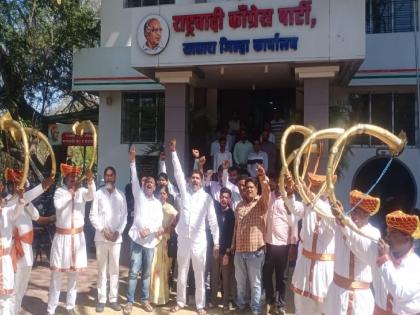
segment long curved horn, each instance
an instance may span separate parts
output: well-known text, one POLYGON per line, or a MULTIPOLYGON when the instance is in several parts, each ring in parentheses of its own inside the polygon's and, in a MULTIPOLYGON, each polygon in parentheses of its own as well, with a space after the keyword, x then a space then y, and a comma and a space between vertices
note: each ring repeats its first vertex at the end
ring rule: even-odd
POLYGON ((304 141, 296 155, 294 162, 294 172, 295 184, 302 199, 306 204, 310 205, 311 209, 312 209, 320 215, 326 217, 331 218, 335 218, 332 214, 323 212, 317 205, 316 202, 317 200, 325 190, 325 183, 321 188, 316 197, 312 199, 307 192, 309 191, 309 189, 304 181, 305 173, 299 173, 302 156, 309 146, 319 140, 332 139, 336 139, 346 131, 341 128, 330 128, 317 131, 313 133, 304 141))
MULTIPOLYGON (((394 156, 401 154, 407 142, 406 134, 402 131, 399 136, 395 135, 383 128, 378 126, 367 124, 359 124, 350 128, 337 139, 331 149, 327 165, 326 180, 326 188, 332 206, 339 209, 338 202, 335 193, 335 189, 333 180, 333 176, 336 167, 341 157, 339 153, 341 149, 352 136, 364 134, 369 135, 380 140, 386 144, 394 156)), ((375 241, 378 241, 359 229, 346 218, 344 213, 342 213, 337 216, 343 223, 347 225, 353 230, 358 233, 375 241)))
POLYGON ((24 157, 23 166, 22 176, 18 186, 22 190, 25 186, 28 175, 29 169, 29 149, 28 140, 23 126, 12 118, 9 112, 4 112, 0 114, 0 129, 9 132, 11 137, 16 141, 21 141, 23 145, 23 153, 24 157))

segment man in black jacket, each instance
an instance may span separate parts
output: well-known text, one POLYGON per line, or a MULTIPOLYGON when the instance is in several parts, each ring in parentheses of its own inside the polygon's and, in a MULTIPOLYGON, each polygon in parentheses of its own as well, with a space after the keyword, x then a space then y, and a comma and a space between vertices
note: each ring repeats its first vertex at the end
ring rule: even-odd
POLYGON ((223 301, 224 311, 229 312, 229 302, 234 300, 236 293, 236 287, 233 257, 231 256, 230 251, 233 236, 235 219, 234 213, 231 207, 231 191, 225 187, 220 190, 220 202, 215 201, 215 207, 219 228, 219 257, 215 258, 212 265, 211 280, 211 286, 212 290, 211 297, 210 308, 217 305, 217 295, 220 282, 220 274, 222 277, 223 301))

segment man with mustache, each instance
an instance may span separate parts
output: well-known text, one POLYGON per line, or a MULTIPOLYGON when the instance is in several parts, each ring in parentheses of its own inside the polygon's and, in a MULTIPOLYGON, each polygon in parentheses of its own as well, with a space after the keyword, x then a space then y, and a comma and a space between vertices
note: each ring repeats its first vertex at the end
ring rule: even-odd
POLYGON ((418 271, 420 264, 420 259, 414 252, 413 245, 414 239, 420 238, 420 225, 418 216, 407 214, 400 210, 396 210, 386 215, 387 234, 385 240, 381 239, 377 243, 351 230, 347 227, 342 228, 343 232, 352 251, 361 257, 365 258, 366 262, 370 264, 373 272, 373 283, 375 299, 374 315, 408 314, 410 315, 419 314, 420 310, 420 274, 418 271))
POLYGON ((125 196, 120 190, 115 187, 116 179, 116 170, 111 166, 107 166, 104 171, 105 186, 97 190, 92 206, 89 217, 92 224, 95 229, 95 236, 96 254, 98 266, 98 279, 97 283, 98 297, 98 302, 96 308, 96 312, 100 313, 104 311, 104 307, 107 299, 106 293, 107 273, 108 268, 110 277, 109 294, 110 307, 116 311, 120 311, 121 307, 118 303, 118 289, 120 252, 122 240, 122 234, 127 222, 127 205, 125 196))
POLYGON ((176 152, 176 139, 170 140, 169 147, 171 152, 175 178, 180 191, 181 203, 180 215, 176 230, 178 237, 178 251, 177 255, 178 269, 177 296, 177 305, 170 310, 173 312, 177 312, 186 305, 186 290, 187 278, 190 262, 192 261, 195 279, 196 292, 195 293, 195 300, 198 314, 201 315, 207 314, 204 309, 205 305, 205 297, 204 274, 206 262, 207 239, 206 238, 206 217, 209 224, 214 243, 213 253, 214 257, 219 257, 219 229, 212 197, 202 189, 203 174, 197 170, 192 171, 191 179, 188 186, 176 152))
POLYGON ((130 149, 129 156, 132 184, 132 190, 134 198, 134 217, 133 224, 129 231, 129 235, 132 240, 132 244, 128 286, 127 299, 127 303, 124 309, 124 314, 127 315, 131 314, 133 306, 136 287, 137 287, 138 273, 141 271, 142 288, 140 298, 143 307, 146 312, 152 312, 153 308, 149 302, 149 290, 151 278, 150 274, 154 255, 154 251, 159 241, 158 236, 164 233, 162 226, 163 216, 162 203, 153 195, 156 188, 156 182, 154 178, 149 176, 142 179, 142 186, 140 186, 135 163, 136 151, 133 144, 130 149))
POLYGON ((12 223, 17 217, 23 213, 25 202, 23 194, 23 190, 18 190, 16 195, 17 199, 15 203, 7 204, 3 193, 4 185, 0 181, 0 251, 0 270, 2 271, 0 274, 0 314, 5 315, 10 315, 14 314, 13 300, 14 286, 14 273, 11 255, 10 254, 12 243, 12 231, 13 227, 12 223))
MULTIPOLYGON (((325 310, 325 315, 345 315, 350 314, 357 315, 372 314, 374 307, 374 300, 372 292, 370 288, 373 278, 372 269, 363 256, 356 255, 347 244, 347 239, 336 225, 334 219, 324 219, 330 222, 335 231, 335 259, 333 281, 330 286, 327 295, 325 310)), ((363 193, 357 190, 352 190, 349 195, 351 207, 354 207, 349 216, 354 224, 365 233, 376 239, 380 238, 380 231, 369 223, 369 218, 378 212, 380 205, 380 199, 363 193)))
POLYGON ((47 310, 48 314, 54 314, 59 301, 62 274, 65 272, 68 276, 67 283, 67 296, 66 307, 68 315, 75 315, 74 311, 77 293, 77 274, 87 268, 87 259, 86 242, 84 232, 84 226, 86 202, 94 200, 96 188, 91 170, 87 170, 86 173, 88 188, 81 187, 79 176, 81 168, 61 163, 60 167, 62 176, 64 177, 64 186, 57 189, 54 195, 54 204, 56 211, 56 232, 52 243, 50 259, 51 276, 47 310))
MULTIPOLYGON (((25 295, 31 274, 33 262, 33 251, 32 247, 33 237, 33 226, 32 221, 36 221, 40 223, 45 222, 53 222, 56 216, 44 217, 40 217, 39 213, 35 206, 30 202, 38 197, 54 183, 54 179, 50 177, 46 177, 40 184, 33 188, 24 192, 23 197, 25 201, 25 211, 20 214, 13 223, 13 247, 11 253, 15 270, 15 295, 13 301, 15 314, 20 314, 23 296, 25 295)), ((21 180, 22 175, 20 171, 16 169, 7 168, 5 171, 5 177, 7 181, 7 186, 8 194, 5 198, 9 207, 18 202, 18 197, 16 193, 18 189, 18 185, 21 180)))

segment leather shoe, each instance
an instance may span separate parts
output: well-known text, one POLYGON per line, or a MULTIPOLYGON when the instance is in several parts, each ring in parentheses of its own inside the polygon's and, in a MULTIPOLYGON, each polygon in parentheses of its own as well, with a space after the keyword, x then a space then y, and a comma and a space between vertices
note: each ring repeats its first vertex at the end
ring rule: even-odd
POLYGON ((115 311, 121 311, 122 308, 121 307, 119 303, 117 302, 111 302, 110 304, 110 308, 111 308, 115 311))
POLYGON ((103 303, 97 303, 96 307, 96 311, 97 313, 101 313, 104 312, 105 304, 103 303))

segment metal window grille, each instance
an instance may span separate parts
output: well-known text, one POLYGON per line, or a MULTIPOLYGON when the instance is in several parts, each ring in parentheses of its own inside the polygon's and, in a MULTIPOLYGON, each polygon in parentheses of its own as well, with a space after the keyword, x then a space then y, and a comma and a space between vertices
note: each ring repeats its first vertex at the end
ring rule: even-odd
POLYGON ((414 16, 415 5, 414 0, 366 0, 366 33, 370 34, 373 33, 383 33, 406 32, 410 32, 414 31, 415 25, 414 16))

